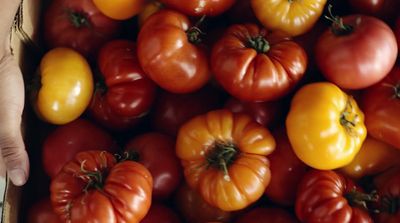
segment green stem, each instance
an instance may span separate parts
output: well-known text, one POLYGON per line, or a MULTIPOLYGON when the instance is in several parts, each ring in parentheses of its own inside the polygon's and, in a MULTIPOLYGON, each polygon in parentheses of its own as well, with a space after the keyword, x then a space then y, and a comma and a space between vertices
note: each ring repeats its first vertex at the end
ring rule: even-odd
POLYGON ((74 26, 74 27, 78 28, 85 27, 90 27, 90 23, 87 17, 84 13, 72 11, 73 10, 67 10, 67 13, 69 17, 70 21, 74 26))
POLYGON ((371 192, 371 194, 367 194, 359 191, 353 190, 348 193, 344 195, 347 200, 351 206, 356 207, 360 207, 364 209, 364 210, 371 211, 369 207, 368 206, 369 203, 374 203, 378 202, 379 198, 376 191, 371 192))
POLYGON ((353 32, 353 26, 346 24, 343 23, 343 19, 341 17, 333 15, 332 10, 333 6, 329 4, 328 9, 329 15, 325 15, 325 18, 332 22, 332 25, 331 30, 336 36, 340 36, 347 35, 353 32))
POLYGON ((209 167, 213 167, 222 170, 224 173, 224 179, 230 182, 230 178, 228 170, 229 165, 231 165, 237 156, 238 155, 238 151, 234 145, 230 143, 226 143, 216 142, 213 147, 206 156, 207 163, 209 167))
POLYGON ((356 114, 355 113, 354 108, 352 104, 353 99, 350 96, 347 101, 345 109, 344 109, 340 115, 340 119, 339 121, 342 126, 346 129, 349 134, 353 134, 354 133, 354 129, 357 125, 359 121, 359 116, 356 114))
POLYGON ((270 45, 269 43, 265 38, 261 36, 256 36, 258 37, 252 37, 248 39, 248 47, 255 49, 258 53, 267 53, 270 49, 270 45))
POLYGON ((202 42, 201 35, 205 35, 204 34, 199 27, 204 21, 206 17, 205 15, 201 17, 200 20, 197 21, 195 25, 191 27, 186 31, 189 42, 190 42, 193 44, 198 44, 202 42))

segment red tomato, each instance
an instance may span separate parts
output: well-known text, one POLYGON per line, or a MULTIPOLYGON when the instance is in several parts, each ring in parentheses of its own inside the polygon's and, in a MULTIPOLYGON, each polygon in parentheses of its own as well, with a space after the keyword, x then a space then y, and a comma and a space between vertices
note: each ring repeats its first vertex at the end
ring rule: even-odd
POLYGON ((42 161, 45 172, 52 178, 54 178, 66 163, 73 159, 78 152, 99 149, 114 152, 116 151, 116 145, 111 136, 107 132, 86 120, 78 119, 65 125, 60 126, 48 135, 43 144, 42 151, 42 161))
POLYGON ((188 1, 176 0, 161 0, 159 1, 170 7, 182 12, 187 15, 194 16, 202 16, 200 15, 214 16, 218 15, 222 13, 228 9, 234 4, 235 0, 192 0, 188 1))
POLYGON ((138 55, 140 63, 149 77, 165 90, 175 93, 187 93, 196 91, 206 84, 210 77, 211 73, 209 67, 207 53, 198 43, 200 34, 198 29, 192 27, 188 18, 184 15, 174 11, 168 10, 162 10, 150 16, 139 32, 138 41, 138 55))
POLYGON ((51 199, 47 198, 36 203, 29 209, 28 218, 28 223, 62 223, 61 219, 58 216, 53 210, 51 204, 50 200, 51 199))
POLYGON ((297 219, 289 213, 283 209, 273 208, 265 208, 259 207, 261 208, 256 208, 246 213, 235 221, 235 223, 298 223, 297 219))
POLYGON ((397 20, 395 30, 396 37, 398 46, 400 49, 400 16, 397 20))
POLYGON ((149 133, 137 136, 129 141, 125 147, 125 151, 130 152, 136 159, 136 161, 144 165, 150 172, 153 178, 153 198, 159 200, 168 198, 178 187, 183 175, 180 162, 175 153, 175 141, 168 136, 157 133, 149 133))
POLYGON ((395 37, 390 27, 380 20, 376 18, 362 15, 350 15, 343 18, 342 25, 340 20, 337 17, 331 28, 324 32, 317 42, 315 50, 316 62, 321 71, 326 78, 340 87, 350 89, 361 89, 372 85, 380 81, 389 73, 396 61, 398 49, 395 37))
POLYGON ((398 15, 398 10, 400 6, 399 1, 397 0, 349 0, 349 2, 354 11, 358 13, 375 16, 383 19, 387 19, 389 21, 398 15))
POLYGON ((179 223, 181 222, 176 213, 169 208, 161 204, 154 203, 145 217, 140 223, 179 223))
POLYGON ((86 56, 95 56, 99 48, 106 42, 117 36, 119 32, 120 26, 119 22, 111 19, 102 14, 96 7, 91 0, 54 0, 46 11, 44 21, 44 35, 48 48, 63 47, 68 47, 76 50, 86 56))

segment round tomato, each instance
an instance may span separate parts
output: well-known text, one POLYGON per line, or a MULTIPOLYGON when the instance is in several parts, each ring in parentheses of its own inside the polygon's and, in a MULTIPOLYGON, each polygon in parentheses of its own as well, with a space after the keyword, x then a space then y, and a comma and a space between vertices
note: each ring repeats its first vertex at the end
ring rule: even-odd
POLYGON ((264 101, 277 99, 289 93, 303 76, 306 70, 307 62, 307 56, 305 52, 299 45, 292 41, 275 33, 271 33, 253 24, 247 24, 245 25, 234 25, 230 27, 219 41, 213 47, 211 58, 211 66, 216 78, 223 88, 233 96, 241 100, 248 101, 264 101))
POLYGON ((235 223, 298 223, 297 219, 289 213, 283 209, 273 208, 266 208, 260 207, 252 210, 246 213, 235 221, 235 223))
POLYGON ((106 42, 117 36, 119 34, 120 24, 116 21, 109 18, 102 14, 93 3, 92 0, 54 0, 46 11, 44 21, 44 35, 47 46, 51 48, 60 47, 69 47, 76 50, 85 56, 95 56, 99 48, 106 42))
POLYGON ((311 29, 320 17, 326 4, 326 0, 299 1, 297 0, 251 0, 252 7, 257 17, 262 24, 266 27, 271 30, 278 30, 288 34, 292 36, 296 36, 305 33, 311 29))
POLYGON ((116 152, 116 144, 108 133, 88 121, 81 119, 79 119, 65 125, 60 126, 48 135, 43 143, 42 152, 42 161, 45 172, 52 178, 56 176, 66 163, 72 160, 78 152, 89 150, 94 150, 98 149, 112 152, 116 152))
POLYGON ((125 20, 130 18, 134 16, 140 12, 145 4, 146 0, 115 0, 111 1, 107 0, 93 0, 93 2, 100 11, 105 15, 113 19, 120 20, 125 20))
POLYGON ((161 10, 150 17, 140 30, 138 38, 138 57, 143 69, 149 76, 154 81, 161 87, 166 90, 175 93, 187 93, 195 91, 199 89, 206 84, 210 77, 210 71, 208 61, 207 52, 198 44, 200 32, 197 27, 192 27, 188 18, 184 15, 174 11, 168 10, 161 10))
POLYGON ((331 83, 327 82, 309 84, 303 87, 297 92, 292 100, 290 110, 286 120, 287 133, 291 144, 296 155, 306 164, 314 168, 327 170, 342 167, 350 163, 358 152, 366 136, 366 129, 364 123, 364 115, 353 98, 342 91, 338 87, 331 83))
POLYGON ((62 223, 61 219, 58 216, 53 210, 51 204, 50 198, 46 198, 34 204, 33 205, 29 210, 28 217, 28 223, 62 223))
POLYGON ((76 223, 81 222, 116 223, 122 222, 131 223, 139 223, 146 215, 151 205, 152 185, 152 177, 149 171, 139 163, 131 161, 124 161, 117 163, 113 155, 104 151, 95 150, 78 153, 73 160, 66 164, 60 173, 52 180, 50 188, 52 205, 54 210, 64 222, 76 223))
POLYGON ((324 76, 330 81, 342 88, 353 89, 360 89, 368 87, 380 81, 389 73, 396 61, 398 51, 395 37, 390 27, 380 20, 374 17, 359 15, 351 15, 341 18, 332 16, 333 23, 331 28, 324 32, 317 42, 315 48, 316 63, 324 76))
POLYGON ((159 0, 163 3, 169 7, 170 7, 182 12, 187 15, 192 16, 199 16, 204 15, 211 16, 215 16, 220 14, 227 10, 234 4, 235 0, 192 0, 188 1, 174 0, 159 0))
POLYGON ((349 0, 349 2, 352 8, 358 13, 375 16, 384 19, 389 20, 389 21, 398 15, 398 10, 400 5, 398 0, 349 0))
POLYGON ((211 205, 226 211, 240 210, 248 206, 258 200, 262 195, 270 180, 271 173, 269 167, 269 161, 267 157, 275 149, 275 140, 267 129, 254 121, 249 116, 242 114, 235 114, 227 110, 216 110, 196 117, 188 121, 180 128, 177 139, 176 146, 176 152, 182 163, 186 180, 190 187, 199 191, 205 201, 211 205))
POLYGON ((54 124, 66 124, 76 119, 85 111, 89 104, 93 93, 93 78, 91 69, 85 58, 75 51, 67 48, 57 48, 48 52, 42 59, 40 64, 38 81, 37 85, 33 97, 35 110, 39 117, 45 121, 54 124))
POLYGON ((144 165, 150 172, 153 178, 153 199, 161 200, 162 199, 166 199, 177 189, 182 177, 182 169, 178 159, 175 153, 175 141, 171 138, 165 135, 157 133, 149 133, 137 136, 128 142, 125 147, 125 151, 129 152, 135 159, 138 162, 144 165))
POLYGON ((154 203, 145 217, 140 223, 182 223, 176 214, 176 213, 169 208, 161 204, 154 203))
POLYGON ((395 31, 397 42, 398 48, 400 48, 400 16, 397 20, 396 24, 395 31))

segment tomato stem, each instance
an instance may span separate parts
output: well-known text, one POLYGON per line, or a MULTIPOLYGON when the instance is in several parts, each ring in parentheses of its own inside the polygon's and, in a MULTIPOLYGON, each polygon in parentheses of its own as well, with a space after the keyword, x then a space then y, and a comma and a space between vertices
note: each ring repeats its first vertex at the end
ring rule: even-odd
POLYGON ((90 23, 87 17, 84 13, 80 12, 78 12, 70 10, 66 10, 69 17, 70 22, 74 25, 74 27, 78 28, 85 27, 90 27, 90 23))
POLYGON ((384 196, 382 199, 381 204, 381 208, 380 212, 385 212, 391 214, 396 214, 400 208, 400 198, 398 197, 394 197, 384 196))
POLYGON ((355 206, 360 207, 366 210, 370 211, 372 210, 368 207, 368 203, 374 203, 378 202, 379 198, 379 197, 376 191, 373 191, 369 194, 364 193, 353 189, 353 190, 343 196, 346 198, 350 205, 354 207, 355 206))
POLYGON ((214 167, 219 169, 223 171, 224 173, 224 179, 230 182, 230 178, 228 170, 228 166, 232 164, 236 157, 238 153, 238 151, 235 146, 231 143, 216 142, 213 147, 206 156, 206 159, 209 167, 214 167))
POLYGON ((195 25, 191 27, 186 31, 188 38, 189 42, 190 42, 193 44, 197 44, 201 43, 202 39, 201 40, 201 35, 205 35, 205 34, 199 27, 204 21, 206 17, 204 14, 200 19, 200 20, 197 21, 195 25))
POLYGON ((122 154, 124 155, 116 154, 114 155, 118 163, 119 162, 130 161, 134 161, 136 162, 140 160, 140 155, 137 151, 133 149, 129 149, 129 151, 126 151, 122 154))
POLYGON ((352 104, 354 99, 351 98, 353 97, 348 97, 348 98, 345 109, 344 110, 341 114, 340 117, 340 124, 346 129, 349 134, 354 134, 354 129, 358 123, 359 121, 359 116, 356 114, 354 109, 355 109, 352 104))
POLYGON ((393 97, 393 98, 398 99, 400 99, 400 84, 394 85, 389 84, 385 83, 383 83, 383 86, 392 88, 394 92, 393 97))
POLYGON ((262 36, 258 36, 256 37, 252 37, 248 39, 248 43, 249 47, 254 49, 259 53, 265 53, 269 51, 270 49, 270 45, 268 41, 262 36))
POLYGON ((103 188, 105 181, 104 183, 105 178, 103 177, 104 173, 100 171, 87 171, 84 167, 84 166, 86 162, 84 160, 81 164, 81 171, 83 175, 80 177, 84 180, 88 182, 84 189, 83 190, 86 194, 90 189, 94 189, 93 188, 101 191, 103 188))
POLYGON ((344 25, 343 20, 341 17, 333 15, 332 10, 333 6, 329 4, 328 9, 329 15, 325 15, 324 17, 330 21, 332 22, 332 24, 331 31, 337 36, 347 35, 353 32, 353 28, 351 25, 345 24, 344 25))

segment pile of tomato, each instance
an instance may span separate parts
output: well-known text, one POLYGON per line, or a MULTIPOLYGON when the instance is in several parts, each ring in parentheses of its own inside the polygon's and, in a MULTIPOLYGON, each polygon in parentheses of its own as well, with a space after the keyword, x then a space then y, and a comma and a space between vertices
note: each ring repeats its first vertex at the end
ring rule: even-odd
POLYGON ((29 149, 32 169, 26 192, 30 198, 26 221, 32 223, 84 222, 119 223, 209 223, 213 222, 254 223, 270 222, 383 223, 400 222, 400 66, 398 59, 400 40, 400 2, 395 0, 163 0, 52 0, 45 8, 41 26, 44 52, 28 91, 31 100, 26 109, 32 109, 38 127, 26 129, 36 140, 29 149))

